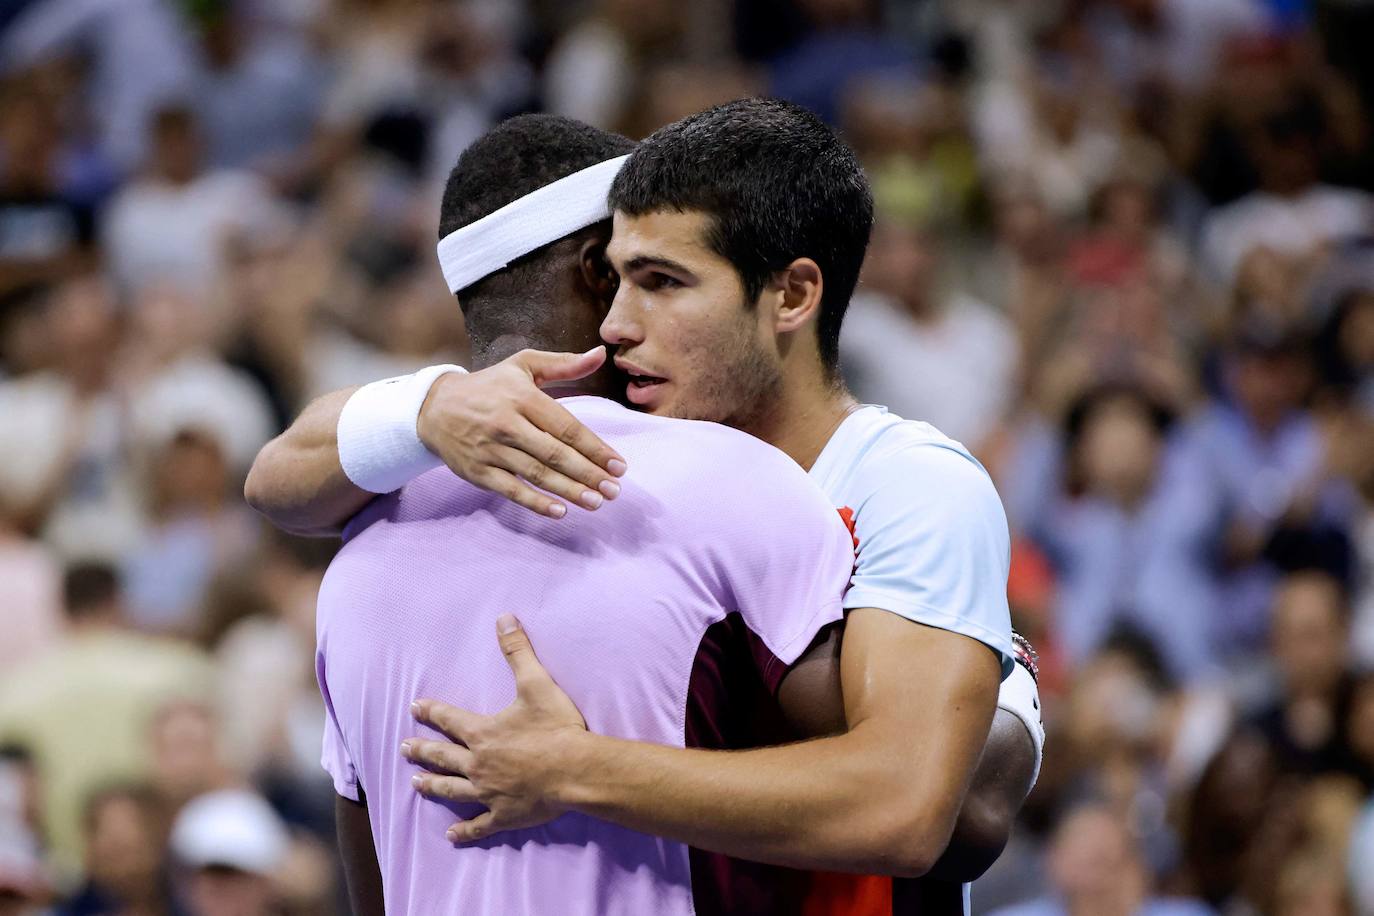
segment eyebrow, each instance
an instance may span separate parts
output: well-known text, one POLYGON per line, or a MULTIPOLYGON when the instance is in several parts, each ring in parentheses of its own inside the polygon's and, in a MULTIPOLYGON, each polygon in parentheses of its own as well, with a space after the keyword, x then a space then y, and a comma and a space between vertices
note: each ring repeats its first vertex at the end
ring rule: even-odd
POLYGON ((689 268, 677 262, 667 258, 655 256, 640 255, 626 261, 622 269, 625 272, 634 272, 648 268, 658 267, 682 274, 686 276, 696 276, 689 268))

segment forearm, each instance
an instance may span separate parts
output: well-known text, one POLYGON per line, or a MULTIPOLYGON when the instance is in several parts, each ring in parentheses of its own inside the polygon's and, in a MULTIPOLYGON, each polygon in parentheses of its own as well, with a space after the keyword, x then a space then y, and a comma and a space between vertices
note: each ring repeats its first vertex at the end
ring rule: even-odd
POLYGON ((339 459, 337 433, 339 416, 356 387, 327 394, 309 404, 288 430, 264 446, 254 462, 245 485, 245 500, 283 530, 302 535, 336 535, 345 523, 375 496, 351 482, 344 472, 339 459))
MULTIPOLYGON (((941 786, 919 785, 921 768, 877 727, 860 726, 845 734, 791 745, 734 752, 683 749, 619 740, 585 733, 573 735, 560 768, 566 771, 558 791, 562 803, 587 814, 718 853, 791 867, 914 876, 923 873, 947 842, 954 820, 934 798, 941 786)), ((943 786, 944 791, 962 792, 963 785, 943 786)))

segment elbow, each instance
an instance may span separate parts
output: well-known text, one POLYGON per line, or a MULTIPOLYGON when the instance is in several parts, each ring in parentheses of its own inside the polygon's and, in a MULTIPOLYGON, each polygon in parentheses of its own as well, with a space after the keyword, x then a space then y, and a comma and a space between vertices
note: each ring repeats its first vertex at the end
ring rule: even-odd
POLYGON ((931 869, 935 876, 947 881, 970 882, 979 878, 998 858, 1008 842, 1014 819, 1014 813, 1003 806, 970 796, 966 802, 947 846, 931 869))
POLYGON ((940 858, 941 847, 929 838, 918 833, 898 839, 891 848, 892 852, 888 861, 883 864, 882 872, 896 878, 920 878, 931 872, 940 858))
POLYGON ((876 842, 870 862, 871 872, 899 878, 919 878, 931 872, 940 860, 950 836, 948 828, 940 829, 939 818, 928 817, 924 812, 912 811, 904 814, 888 812, 882 825, 870 835, 876 842))

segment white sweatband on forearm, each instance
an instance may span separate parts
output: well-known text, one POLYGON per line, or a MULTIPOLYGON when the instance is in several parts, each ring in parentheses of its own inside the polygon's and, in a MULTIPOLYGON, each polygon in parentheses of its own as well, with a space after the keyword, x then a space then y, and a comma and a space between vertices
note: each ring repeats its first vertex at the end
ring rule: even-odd
POLYGON ((1020 663, 1013 665, 1013 672, 1002 682, 998 699, 998 707, 1015 715, 1024 725, 1031 737, 1035 748, 1035 761, 1031 787, 1035 785, 1041 768, 1045 735, 1041 714, 1038 687, 1031 673, 1020 663))
POLYGON ((432 386, 439 377, 450 372, 467 373, 457 365, 437 365, 422 369, 415 373, 374 382, 359 388, 345 403, 337 424, 337 439, 340 462, 346 476, 358 487, 376 494, 393 492, 426 471, 443 466, 443 461, 424 446, 417 432, 418 416, 432 386))

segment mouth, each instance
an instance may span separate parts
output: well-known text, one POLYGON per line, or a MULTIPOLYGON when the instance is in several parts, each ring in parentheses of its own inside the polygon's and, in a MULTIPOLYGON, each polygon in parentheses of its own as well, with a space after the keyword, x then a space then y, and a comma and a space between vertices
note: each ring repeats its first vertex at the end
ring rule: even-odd
POLYGON ((658 395, 667 380, 656 377, 631 374, 629 378, 626 391, 627 398, 630 402, 643 407, 651 407, 656 400, 658 395))
POLYGON ((640 406, 650 406, 656 399, 663 385, 667 382, 666 378, 653 375, 628 362, 617 359, 616 364, 627 377, 626 397, 629 401, 640 406))

